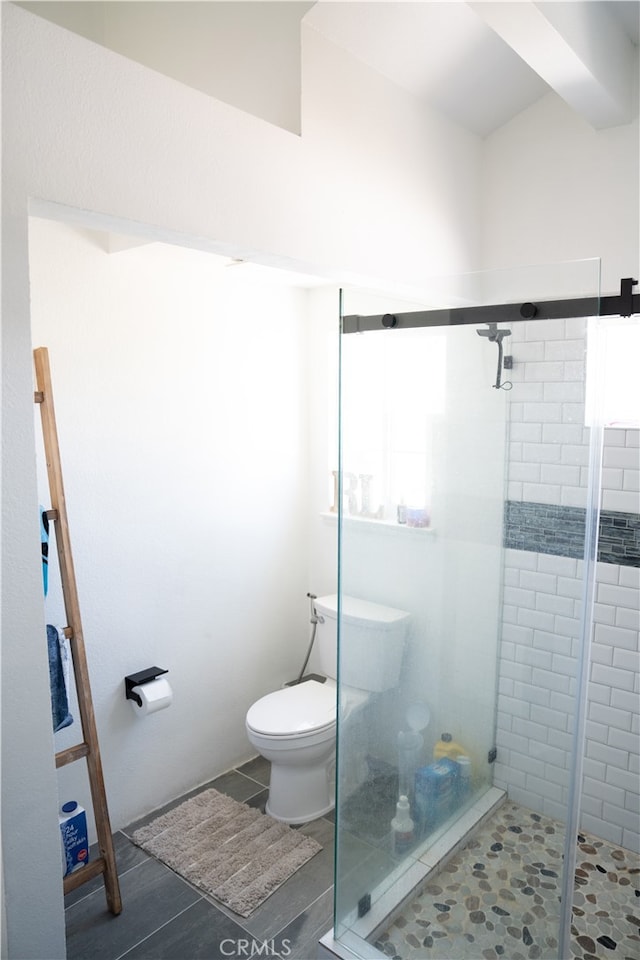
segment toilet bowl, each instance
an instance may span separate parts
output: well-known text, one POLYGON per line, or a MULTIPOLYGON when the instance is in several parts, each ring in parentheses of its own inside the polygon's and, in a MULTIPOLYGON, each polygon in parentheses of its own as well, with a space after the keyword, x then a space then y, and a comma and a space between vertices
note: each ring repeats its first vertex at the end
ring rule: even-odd
MULTIPOLYGON (((275 819, 292 824, 304 823, 327 814, 334 807, 337 698, 337 639, 338 597, 332 596, 314 599, 314 609, 318 620, 317 643, 320 667, 327 676, 324 682, 313 679, 269 693, 251 706, 246 714, 246 732, 249 740, 259 753, 271 762, 271 775, 266 812, 275 819)), ((344 722, 363 707, 373 693, 388 689, 397 684, 409 617, 406 612, 345 596, 341 605, 341 637, 355 652, 355 670, 342 669, 340 691, 340 723, 344 722)))
POLYGON ((337 689, 334 681, 328 679, 323 683, 312 680, 271 693, 260 699, 249 709, 246 719, 246 729, 249 740, 262 756, 271 761, 271 777, 266 812, 274 818, 291 824, 302 823, 321 817, 332 809, 334 804, 334 769, 336 734, 336 701, 337 689))

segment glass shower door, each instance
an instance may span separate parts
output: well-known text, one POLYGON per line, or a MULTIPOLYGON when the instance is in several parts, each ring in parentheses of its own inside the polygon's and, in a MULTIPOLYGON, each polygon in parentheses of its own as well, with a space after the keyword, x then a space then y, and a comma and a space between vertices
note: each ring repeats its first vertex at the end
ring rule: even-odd
POLYGON ((591 261, 546 270, 512 271, 457 279, 454 296, 442 294, 436 298, 459 309, 441 309, 351 290, 343 293, 341 351, 341 485, 339 499, 339 691, 335 938, 357 956, 448 957, 512 956, 552 958, 562 957, 569 935, 567 904, 572 888, 591 603, 593 598, 592 511, 598 455, 592 456, 584 413, 586 320, 578 317, 539 319, 526 303, 503 311, 471 310, 468 322, 461 308, 552 296, 581 296, 597 313, 598 263, 591 261), (372 638, 369 653, 352 640, 354 611, 361 600, 402 621, 406 629, 389 634, 386 649, 372 638))
MULTIPOLYGON (((390 912, 399 893, 413 888, 495 803, 491 765, 494 758, 498 635, 502 574, 502 526, 504 507, 506 423, 506 391, 494 388, 497 353, 484 349, 475 327, 430 328, 376 331, 342 338, 342 460, 343 482, 340 594, 345 614, 352 598, 363 599, 408 614, 408 628, 394 649, 380 655, 379 670, 391 678, 356 711, 346 709, 340 731, 337 890, 337 930, 344 932, 372 922, 368 905, 377 917, 390 912), (398 826, 406 796, 411 823, 398 826)), ((358 304, 356 294, 345 295, 344 313, 407 311, 417 307, 380 300, 358 304)), ((357 686, 360 665, 353 662, 347 627, 340 646, 340 675, 357 686)))

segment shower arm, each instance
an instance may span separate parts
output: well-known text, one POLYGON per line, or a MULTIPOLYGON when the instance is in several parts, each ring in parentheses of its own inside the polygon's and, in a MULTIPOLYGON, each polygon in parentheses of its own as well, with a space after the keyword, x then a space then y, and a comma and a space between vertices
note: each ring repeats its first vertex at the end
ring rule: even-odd
POLYGON ((513 387, 511 381, 506 381, 502 383, 501 378, 503 366, 504 353, 502 341, 505 337, 511 335, 511 330, 505 329, 498 329, 496 322, 488 322, 488 330, 476 330, 477 334, 482 337, 486 337, 489 341, 497 343, 498 349, 498 359, 496 376, 495 389, 504 389, 509 390, 513 387))

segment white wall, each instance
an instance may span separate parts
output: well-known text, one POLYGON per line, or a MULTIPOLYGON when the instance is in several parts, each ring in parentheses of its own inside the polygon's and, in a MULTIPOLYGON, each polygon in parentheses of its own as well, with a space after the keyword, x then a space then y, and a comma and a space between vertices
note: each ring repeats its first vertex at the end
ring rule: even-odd
MULTIPOLYGON (((48 682, 42 651, 43 630, 35 474, 27 247, 28 200, 53 202, 88 224, 114 229, 126 220, 128 231, 239 254, 418 285, 425 272, 456 272, 470 268, 477 249, 477 139, 442 120, 309 30, 303 37, 303 136, 299 138, 235 110, 11 5, 3 3, 3 387, 5 476, 3 480, 3 812, 8 951, 13 957, 62 956, 64 952, 52 737, 49 731, 48 682), (11 828, 19 821, 38 857, 30 860, 11 828), (33 698, 27 702, 19 693, 25 663, 29 664, 33 698)), ((240 660, 231 660, 228 667, 237 676, 243 671, 240 660)))
POLYGON ((598 257, 602 259, 602 293, 618 293, 620 277, 637 277, 640 254, 639 141, 638 122, 596 132, 552 92, 485 139, 482 158, 482 267, 496 268, 598 257))
MULTIPOLYGON (((43 654, 44 621, 39 596, 42 590, 42 573, 34 559, 40 549, 39 532, 33 525, 33 510, 37 508, 33 448, 33 388, 30 362, 3 367, 2 482, 3 513, 2 518, 2 845, 5 940, 7 956, 30 958, 65 957, 62 885, 60 879, 60 850, 56 812, 56 789, 48 673, 43 654), (38 844, 38 858, 24 859, 25 837, 38 844), (29 666, 29 697, 24 696, 25 666, 29 666)), ((3 362, 11 352, 15 362, 21 353, 30 358, 30 333, 28 319, 28 266, 27 221, 24 208, 11 202, 3 190, 3 260, 2 315, 3 362)))
MULTIPOLYGON (((506 590, 511 600, 502 629, 497 745, 496 785, 508 790, 509 796, 528 807, 566 822, 573 723, 576 708, 577 636, 583 586, 583 565, 580 560, 527 551, 507 550, 505 570, 506 590)), ((597 837, 636 852, 640 851, 638 772, 640 746, 638 622, 639 568, 616 564, 597 563, 596 601, 587 710, 586 744, 580 826, 597 837)))
MULTIPOLYGON (((640 571, 637 567, 600 563, 598 570, 588 709, 587 734, 582 803, 582 825, 596 835, 640 853, 640 610, 640 571)), ((638 431, 614 431, 627 435, 627 448, 617 447, 618 451, 635 451, 637 463, 638 431)))
MULTIPOLYGON (((574 549, 558 556, 528 548, 506 550, 499 676, 496 782, 517 802, 565 821, 569 795, 569 774, 575 717, 583 599, 583 563, 574 549)), ((509 499, 541 506, 586 507, 589 476, 589 431, 585 426, 585 319, 515 323, 506 350, 514 355, 513 388, 509 393, 510 441, 507 479, 509 499)), ((602 838, 636 851, 640 849, 638 780, 640 660, 638 607, 640 601, 638 567, 601 561, 597 565, 591 671, 587 707, 587 734, 581 814, 581 827, 602 838)), ((638 489, 638 430, 606 429, 601 507, 637 520, 640 504, 638 489)))
MULTIPOLYGON (((482 260, 485 267, 506 267, 584 258, 601 258, 601 292, 618 293, 620 277, 638 276, 640 230, 638 122, 596 132, 573 113, 555 94, 551 93, 486 139, 483 152, 482 197, 482 260)), ((508 788, 513 797, 563 819, 566 814, 568 751, 574 711, 577 635, 581 586, 579 560, 509 549, 505 574, 505 602, 500 665, 497 784, 508 788)), ((515 356, 514 389, 509 396, 511 413, 508 495, 511 499, 583 507, 586 501, 588 435, 584 428, 584 324, 576 320, 558 324, 519 324, 510 351, 515 356)), ((589 701, 582 818, 583 827, 612 842, 638 849, 637 816, 637 712, 629 706, 637 688, 637 581, 634 568, 601 562, 598 567, 596 623, 589 701), (598 599, 614 584, 620 606, 598 599)), ((543 282, 528 288, 525 271, 518 271, 518 290, 509 290, 511 297, 594 295, 598 285, 591 265, 540 273, 543 282), (574 292, 563 288, 563 274, 573 279, 574 292)), ((603 488, 603 508, 638 511, 629 501, 635 494, 603 488)), ((619 441, 624 431, 608 431, 608 444, 619 441)))
MULTIPOLYGON (((308 301, 309 335, 308 341, 309 355, 308 365, 309 435, 309 589, 318 596, 337 593, 337 574, 338 552, 336 519, 326 517, 333 491, 330 470, 338 468, 338 380, 340 327, 339 318, 339 291, 333 287, 313 290, 308 301)), ((317 666, 315 655, 310 662, 310 670, 317 666)))
POLYGON ((142 64, 236 107, 293 132, 300 133, 301 91, 301 19, 312 4, 307 2, 245 2, 242 7, 233 2, 163 2, 152 6, 143 2, 50 2, 21 3, 20 5, 142 64))
MULTIPOLYGON (((112 825, 115 829, 254 754, 244 732, 244 716, 252 701, 295 675, 306 645, 307 480, 307 291, 263 280, 206 253, 156 243, 111 255, 99 246, 98 235, 34 217, 30 224, 32 342, 49 347, 76 572, 112 825), (141 721, 123 697, 123 676, 156 664, 168 670, 175 700, 170 709, 141 721)), ((59 770, 61 802, 73 797, 90 806, 79 763, 59 770)), ((65 624, 55 558, 51 561, 52 587, 46 603, 46 622, 65 624)), ((78 741, 77 724, 56 735, 58 750, 78 741)), ((41 503, 48 503, 44 460, 40 456, 41 503)))

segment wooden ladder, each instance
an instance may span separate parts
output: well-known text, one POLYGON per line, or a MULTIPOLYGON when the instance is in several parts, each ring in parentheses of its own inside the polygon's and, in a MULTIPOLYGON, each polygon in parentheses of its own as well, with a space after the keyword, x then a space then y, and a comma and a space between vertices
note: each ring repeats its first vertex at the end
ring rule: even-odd
POLYGON ((65 895, 96 876, 103 875, 107 904, 114 916, 121 912, 122 906, 95 720, 72 554, 56 424, 48 352, 47 348, 37 348, 34 352, 36 383, 35 402, 40 405, 49 486, 52 508, 46 512, 47 519, 54 521, 61 579, 67 625, 63 630, 70 643, 83 742, 56 753, 56 767, 60 767, 86 757, 99 851, 99 856, 91 860, 82 868, 64 877, 63 883, 65 895))

